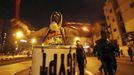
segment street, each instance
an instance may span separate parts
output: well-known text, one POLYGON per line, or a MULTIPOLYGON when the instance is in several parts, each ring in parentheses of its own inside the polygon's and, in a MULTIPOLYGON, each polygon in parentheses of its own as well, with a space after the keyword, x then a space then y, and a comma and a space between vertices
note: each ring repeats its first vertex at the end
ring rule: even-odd
MULTIPOLYGON (((6 65, 0 66, 0 75, 12 75, 16 73, 26 69, 30 67, 31 65, 31 61, 26 61, 24 62, 17 63, 6 65)), ((22 75, 23 75, 23 74, 22 73, 22 75)))
POLYGON ((117 75, 133 75, 134 74, 134 70, 133 72, 134 68, 134 65, 125 64, 123 63, 119 63, 118 66, 117 75))
MULTIPOLYGON (((32 64, 31 61, 25 61, 27 62, 23 62, 12 64, 0 66, 0 75, 29 75, 29 69, 28 69, 31 65, 32 64)), ((134 66, 134 62, 132 62, 126 61, 121 59, 124 57, 119 58, 117 59, 118 65, 118 69, 116 75, 133 75, 134 71, 133 73, 134 66)), ((101 63, 99 61, 96 57, 87 57, 87 64, 85 70, 85 74, 88 75, 104 75, 99 73, 101 72, 99 72, 98 69, 101 63)))

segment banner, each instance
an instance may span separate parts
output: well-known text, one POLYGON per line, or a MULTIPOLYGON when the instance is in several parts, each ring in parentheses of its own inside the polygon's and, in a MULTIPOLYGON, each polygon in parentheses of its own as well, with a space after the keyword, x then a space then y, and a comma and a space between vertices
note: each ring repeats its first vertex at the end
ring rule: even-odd
POLYGON ((32 75, 75 75, 76 58, 76 50, 75 48, 65 47, 66 46, 58 47, 59 46, 51 47, 50 48, 48 47, 35 46, 33 48, 32 63, 32 75))

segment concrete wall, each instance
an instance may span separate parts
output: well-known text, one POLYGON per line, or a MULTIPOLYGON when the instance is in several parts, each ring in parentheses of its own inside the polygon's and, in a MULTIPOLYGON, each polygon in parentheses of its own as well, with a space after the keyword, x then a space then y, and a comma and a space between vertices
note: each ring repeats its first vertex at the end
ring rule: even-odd
POLYGON ((120 31, 118 20, 116 12, 116 8, 115 10, 113 6, 115 5, 112 4, 112 0, 106 0, 104 7, 104 14, 106 18, 106 21, 108 26, 108 30, 111 32, 110 39, 115 40, 117 40, 119 45, 122 46, 122 38, 121 40, 122 37, 120 31))

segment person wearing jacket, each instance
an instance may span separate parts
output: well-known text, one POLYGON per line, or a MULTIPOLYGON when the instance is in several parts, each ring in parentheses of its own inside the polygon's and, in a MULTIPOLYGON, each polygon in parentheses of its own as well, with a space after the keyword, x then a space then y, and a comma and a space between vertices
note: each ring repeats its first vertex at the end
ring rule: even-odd
POLYGON ((82 45, 81 45, 79 40, 77 40, 76 43, 76 56, 79 70, 80 74, 80 75, 84 75, 84 49, 82 45))
POLYGON ((101 37, 98 41, 97 39, 95 49, 97 52, 98 58, 99 58, 102 64, 99 69, 102 69, 103 68, 105 75, 114 75, 115 71, 116 73, 117 65, 114 53, 115 49, 116 49, 112 43, 109 43, 111 42, 107 40, 108 37, 107 32, 103 31, 101 33, 101 37))

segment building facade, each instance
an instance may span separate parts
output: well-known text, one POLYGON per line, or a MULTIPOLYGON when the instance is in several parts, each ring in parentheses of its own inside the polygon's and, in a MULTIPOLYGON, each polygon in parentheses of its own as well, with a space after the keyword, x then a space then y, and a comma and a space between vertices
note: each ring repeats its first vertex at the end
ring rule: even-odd
POLYGON ((134 0, 117 0, 119 5, 119 9, 121 13, 124 23, 125 24, 126 32, 130 32, 134 31, 134 14, 133 16, 134 12, 134 0))
POLYGON ((133 16, 134 10, 134 0, 117 0, 119 5, 119 9, 121 13, 121 17, 122 16, 126 31, 125 35, 123 36, 125 41, 126 41, 126 44, 133 47, 134 45, 134 14, 133 16))
POLYGON ((124 26, 122 19, 122 18, 119 17, 121 16, 119 11, 117 11, 118 9, 118 5, 116 0, 106 0, 105 4, 104 5, 104 9, 103 7, 104 11, 104 14, 106 18, 107 26, 108 30, 110 33, 110 40, 114 40, 115 41, 121 46, 123 45, 122 34, 125 33, 125 28, 123 28, 124 26))
POLYGON ((133 12, 134 14, 134 0, 106 0, 105 4, 103 10, 104 8, 104 15, 105 15, 108 28, 108 31, 111 32, 110 39, 115 40, 117 41, 120 46, 128 44, 128 41, 131 41, 131 44, 134 40, 134 17, 133 12))

